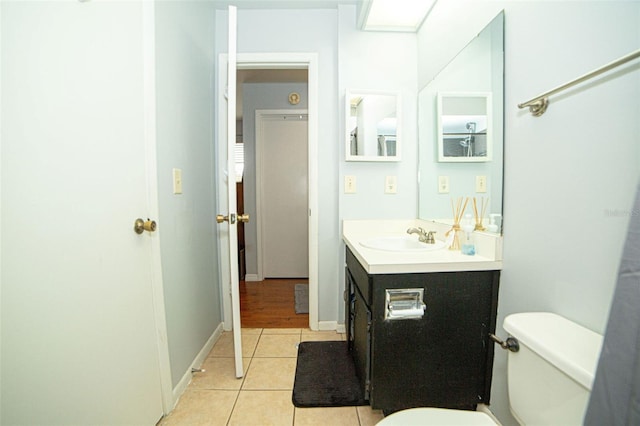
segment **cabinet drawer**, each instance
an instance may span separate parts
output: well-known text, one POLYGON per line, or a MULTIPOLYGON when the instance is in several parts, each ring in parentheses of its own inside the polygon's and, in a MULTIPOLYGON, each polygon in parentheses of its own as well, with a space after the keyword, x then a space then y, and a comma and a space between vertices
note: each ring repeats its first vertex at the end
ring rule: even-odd
POLYGON ((346 255, 346 260, 347 266, 359 291, 368 307, 371 306, 371 278, 353 254, 349 248, 347 248, 346 255))

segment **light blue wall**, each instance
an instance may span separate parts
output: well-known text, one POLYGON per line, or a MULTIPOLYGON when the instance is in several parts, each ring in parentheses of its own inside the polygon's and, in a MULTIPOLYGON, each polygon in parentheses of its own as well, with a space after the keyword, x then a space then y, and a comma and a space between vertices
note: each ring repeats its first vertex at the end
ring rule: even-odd
MULTIPOLYGON (((506 46, 504 248, 504 262, 498 312, 498 334, 505 336, 501 323, 507 314, 524 311, 549 311, 557 313, 598 332, 604 331, 635 187, 640 176, 640 65, 627 66, 632 72, 617 72, 552 98, 548 111, 542 117, 534 117, 515 105, 637 49, 640 44, 640 3, 621 1, 587 2, 560 1, 482 2, 469 1, 463 5, 439 2, 419 34, 420 82, 425 85, 447 61, 446 52, 458 52, 500 9, 505 8, 506 46), (454 16, 458 25, 449 25, 454 16)), ((506 385, 506 354, 498 349, 495 361, 491 408, 503 424, 516 424, 509 412, 506 385)))
POLYGON ((417 41, 414 33, 364 32, 356 28, 356 6, 340 6, 339 11, 338 47, 339 69, 339 79, 338 96, 340 101, 338 122, 340 131, 336 146, 339 155, 340 173, 337 189, 340 202, 339 219, 392 219, 415 218, 417 207, 417 163, 416 159, 417 145, 417 100, 416 96, 417 68, 417 41), (345 90, 355 91, 359 89, 397 92, 401 97, 400 126, 401 130, 402 158, 400 162, 345 162, 345 141, 345 90), (397 194, 384 194, 385 177, 389 175, 397 177, 397 194), (344 178, 348 174, 356 177, 356 194, 344 194, 344 178))
POLYGON ((213 110, 214 106, 212 75, 214 60, 214 27, 215 12, 211 3, 194 1, 174 2, 156 2, 157 149, 159 200, 160 213, 158 222, 162 232, 161 244, 163 279, 172 382, 175 387, 185 374, 190 374, 191 364, 222 320, 218 260, 217 230, 214 219, 215 215, 216 186, 214 182, 213 110), (172 168, 181 168, 183 175, 183 195, 173 195, 172 168))
MULTIPOLYGON (((244 194, 245 208, 243 213, 247 213, 252 217, 256 217, 256 191, 257 185, 256 181, 255 122, 255 112, 259 109, 308 109, 308 91, 306 83, 245 83, 243 87, 243 138, 245 155, 244 194), (291 105, 288 101, 288 94, 295 91, 301 95, 300 102, 296 105, 291 105)), ((247 274, 257 274, 257 221, 251 221, 245 225, 246 269, 247 274)))

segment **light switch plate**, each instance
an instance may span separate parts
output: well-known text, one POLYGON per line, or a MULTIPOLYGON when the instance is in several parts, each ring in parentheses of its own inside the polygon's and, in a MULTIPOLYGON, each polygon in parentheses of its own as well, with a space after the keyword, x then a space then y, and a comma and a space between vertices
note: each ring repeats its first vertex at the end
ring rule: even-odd
POLYGON ((173 168, 172 170, 173 182, 173 194, 182 194, 182 170, 177 168, 173 168))
POLYGON ((396 194, 397 192, 397 176, 386 176, 385 181, 385 193, 388 194, 396 194))
POLYGON ((351 175, 346 175, 344 179, 344 193, 348 194, 352 194, 356 193, 356 177, 351 175))
POLYGON ((479 193, 486 193, 487 191, 487 177, 485 176, 476 176, 476 192, 479 193))
POLYGON ((441 193, 448 193, 450 192, 449 181, 449 176, 438 176, 438 192, 441 193))

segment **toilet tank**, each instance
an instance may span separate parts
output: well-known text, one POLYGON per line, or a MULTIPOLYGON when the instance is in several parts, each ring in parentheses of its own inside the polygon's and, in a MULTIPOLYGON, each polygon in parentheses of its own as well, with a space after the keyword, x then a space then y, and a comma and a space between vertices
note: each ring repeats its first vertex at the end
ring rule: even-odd
POLYGON ((505 318, 503 326, 508 333, 519 341, 520 351, 508 353, 508 390, 511 412, 521 425, 581 425, 587 406, 602 343, 602 336, 556 314, 539 312, 511 314, 505 318))

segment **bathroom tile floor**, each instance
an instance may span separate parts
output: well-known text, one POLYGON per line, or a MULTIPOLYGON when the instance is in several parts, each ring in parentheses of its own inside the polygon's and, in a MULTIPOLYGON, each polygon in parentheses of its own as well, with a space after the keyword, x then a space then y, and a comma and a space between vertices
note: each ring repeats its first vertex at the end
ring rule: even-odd
POLYGON ((369 406, 326 408, 296 408, 291 401, 296 366, 297 344, 303 341, 343 340, 345 335, 330 331, 315 332, 308 329, 293 329, 243 328, 242 338, 245 375, 242 379, 235 379, 234 369, 232 332, 225 332, 216 343, 201 367, 207 371, 200 373, 194 373, 192 381, 180 399, 175 409, 160 422, 160 426, 181 425, 244 425, 251 426, 274 425, 302 425, 363 426, 376 424, 383 416, 380 410, 372 410, 369 406))

